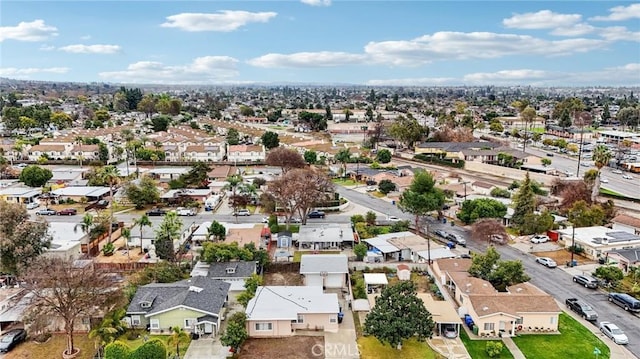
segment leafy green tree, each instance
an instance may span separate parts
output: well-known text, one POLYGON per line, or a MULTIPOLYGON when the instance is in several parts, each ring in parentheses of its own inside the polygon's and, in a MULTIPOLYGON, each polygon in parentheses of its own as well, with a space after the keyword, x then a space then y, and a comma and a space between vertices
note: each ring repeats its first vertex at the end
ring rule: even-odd
POLYGON ((490 131, 494 132, 498 132, 502 133, 504 130, 504 126, 498 121, 495 121, 491 122, 489 127, 490 131))
POLYGON ((153 226, 149 218, 146 214, 144 214, 139 218, 135 220, 134 221, 133 226, 138 226, 140 231, 140 254, 144 253, 143 252, 143 227, 149 227, 153 226))
POLYGON ((237 312, 232 315, 226 328, 221 334, 220 340, 223 345, 231 347, 233 352, 237 352, 237 351, 246 340, 249 337, 246 328, 246 314, 242 312, 237 312))
POLYGON ((146 117, 149 118, 156 112, 156 100, 153 95, 154 94, 147 94, 140 100, 137 106, 137 110, 141 112, 145 113, 146 117))
POLYGON ((136 206, 136 209, 142 209, 146 205, 158 203, 160 199, 160 195, 157 183, 152 177, 144 176, 140 179, 139 184, 132 182, 127 183, 124 187, 124 193, 128 200, 136 206))
POLYGON ((213 221, 207 230, 207 236, 209 237, 213 237, 215 241, 219 241, 219 240, 223 241, 226 237, 226 229, 222 224, 217 221, 213 221))
POLYGON ((175 345, 176 347, 176 354, 177 358, 179 358, 180 348, 180 342, 184 342, 189 340, 189 335, 185 330, 178 326, 174 326, 176 327, 171 327, 171 334, 167 341, 168 346, 169 345, 175 345))
POLYGON ((376 155, 376 161, 380 162, 385 164, 390 162, 392 158, 392 156, 391 152, 387 149, 380 149, 376 155))
POLYGON ((171 121, 170 117, 164 115, 160 115, 152 118, 151 121, 153 131, 156 132, 167 131, 168 128, 171 121))
POLYGON ((25 208, 21 205, 4 201, 0 201, 0 248, 0 272, 12 274, 19 274, 20 270, 28 267, 37 258, 49 248, 51 244, 51 237, 48 233, 48 223, 43 221, 31 221, 30 217, 25 208))
POLYGON ((434 326, 431 314, 427 311, 422 300, 416 296, 416 285, 410 281, 401 281, 396 284, 387 286, 375 301, 375 305, 366 317, 363 329, 365 333, 375 336, 381 343, 400 349, 405 340, 416 337, 420 340, 431 337, 434 326))
POLYGON ((160 261, 153 266, 147 266, 132 279, 131 283, 136 286, 140 286, 152 283, 170 283, 182 280, 188 277, 188 275, 179 264, 164 261, 160 261))
POLYGON ((526 214, 524 218, 524 223, 520 227, 520 233, 523 235, 545 233, 549 230, 553 229, 554 221, 555 220, 552 214, 548 211, 544 211, 543 213, 537 214, 534 213, 526 214))
POLYGON ((19 177, 19 180, 29 187, 41 187, 47 183, 53 176, 52 172, 49 169, 34 165, 29 165, 22 170, 19 177))
POLYGON ((364 223, 365 221, 365 219, 363 215, 359 214, 354 214, 356 215, 352 215, 350 218, 351 223, 355 225, 357 223, 364 223))
POLYGON ((419 222, 420 218, 435 210, 441 209, 444 204, 445 200, 444 192, 440 189, 435 187, 435 181, 430 173, 422 170, 416 172, 413 180, 410 186, 404 191, 400 197, 398 205, 405 212, 412 213, 415 217, 415 226, 419 231, 419 222))
POLYGON ((156 238, 155 242, 156 252, 159 258, 174 262, 176 258, 176 254, 174 250, 174 240, 178 238, 181 229, 183 224, 182 221, 175 212, 169 212, 164 217, 162 222, 156 231, 156 238))
POLYGON ((519 228, 525 223, 525 216, 528 214, 533 214, 536 206, 536 198, 529 175, 529 172, 527 172, 523 181, 513 199, 514 214, 512 215, 511 221, 514 227, 519 228))
POLYGON ((375 225, 377 216, 376 216, 375 212, 371 211, 367 211, 365 215, 365 222, 370 226, 375 225))
POLYGON ((542 160, 541 158, 541 162, 543 166, 547 166, 551 165, 552 161, 551 160, 547 158, 543 158, 542 160))
POLYGON ((483 218, 501 218, 505 216, 507 212, 507 207, 501 202, 497 200, 486 198, 481 198, 473 200, 468 200, 464 201, 460 210, 456 216, 466 224, 472 223, 478 219, 483 218))
POLYGON ((472 263, 468 271, 471 276, 487 280, 489 279, 494 268, 497 264, 500 258, 499 252, 493 246, 489 246, 484 254, 480 253, 474 253, 472 256, 472 263))
POLYGON ((492 197, 509 198, 511 197, 511 192, 505 189, 499 188, 500 187, 495 187, 491 190, 490 194, 492 197))
POLYGON ((607 266, 600 266, 595 270, 594 275, 599 278, 609 283, 616 283, 624 278, 624 274, 620 268, 614 265, 609 265, 607 266))
POLYGON ((234 128, 230 128, 227 130, 226 139, 228 144, 231 145, 236 145, 238 144, 240 140, 240 136, 238 131, 234 128))
POLYGON ((569 111, 569 110, 564 109, 561 113, 558 123, 559 126, 566 130, 567 128, 571 127, 572 123, 571 117, 569 111))
POLYGON ((126 331, 126 326, 123 319, 127 311, 123 308, 119 308, 111 311, 105 315, 100 325, 92 329, 89 333, 88 337, 91 339, 99 338, 99 345, 102 347, 112 342, 126 331))
POLYGON ((525 274, 523 263, 519 260, 510 260, 508 261, 498 261, 497 266, 490 272, 489 280, 495 288, 501 291, 506 291, 506 288, 513 285, 529 281, 530 277, 525 274))
POLYGON ((262 277, 256 274, 252 274, 250 277, 245 280, 245 290, 237 296, 238 303, 242 305, 246 308, 250 300, 254 297, 258 287, 262 285, 263 281, 262 277))
POLYGON ((132 351, 130 347, 125 343, 121 341, 115 341, 105 346, 104 354, 104 359, 117 359, 130 358, 132 351))
POLYGON ((204 261, 208 263, 220 262, 224 262, 236 259, 237 260, 249 261, 253 260, 258 251, 252 252, 251 248, 240 248, 237 242, 228 243, 220 242, 208 242, 203 244, 203 247, 201 251, 201 256, 204 261))
POLYGON ((393 181, 386 179, 382 179, 378 185, 378 191, 386 195, 391 192, 396 190, 396 184, 392 182, 393 181))
POLYGON ((318 160, 316 151, 311 150, 307 150, 306 152, 305 150, 304 156, 303 156, 306 163, 311 164, 316 164, 318 160))
POLYGON ((594 203, 597 199, 598 194, 599 196, 600 184, 600 176, 602 168, 608 165, 611 160, 613 156, 607 147, 603 145, 599 145, 594 148, 593 155, 594 164, 597 169, 597 176, 592 189, 592 193, 591 198, 594 203))
POLYGON ((366 244, 361 242, 354 246, 353 251, 356 256, 358 261, 360 261, 366 256, 368 248, 366 244))
POLYGON ((485 350, 487 354, 490 358, 500 357, 501 354, 503 350, 504 346, 502 342, 494 341, 488 341, 485 346, 485 350))
POLYGON ((603 208, 599 205, 595 204, 590 206, 583 200, 579 200, 572 205, 568 212, 568 220, 576 227, 586 227, 603 225, 606 218, 606 214, 603 208))
POLYGON ((389 130, 391 136, 397 139, 409 148, 412 148, 415 142, 419 141, 424 135, 428 133, 428 129, 421 125, 416 119, 409 115, 406 117, 401 115, 394 121, 389 130))
POLYGON ((274 132, 270 131, 266 131, 261 137, 262 144, 264 145, 267 150, 269 150, 278 147, 280 144, 280 140, 278 134, 274 132))

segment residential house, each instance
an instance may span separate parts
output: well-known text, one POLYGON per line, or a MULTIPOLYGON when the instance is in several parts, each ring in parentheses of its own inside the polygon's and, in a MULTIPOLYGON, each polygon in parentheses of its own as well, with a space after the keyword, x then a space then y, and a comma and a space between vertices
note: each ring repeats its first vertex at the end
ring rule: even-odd
POLYGON ((498 292, 489 282, 479 278, 471 277, 468 272, 471 265, 471 259, 438 259, 433 266, 434 276, 443 289, 448 289, 447 293, 451 296, 459 307, 458 312, 461 316, 467 314, 471 317, 478 329, 478 335, 494 337, 503 336, 514 336, 519 332, 557 332, 559 315, 562 311, 558 306, 554 298, 529 283, 521 283, 507 288, 507 292, 498 292))
POLYGON ((237 169, 231 166, 225 165, 217 166, 212 168, 210 172, 207 173, 208 181, 226 181, 227 178, 237 172, 237 169))
POLYGON ((346 286, 348 279, 348 259, 346 255, 340 254, 306 254, 301 256, 300 273, 304 278, 304 284, 307 286, 320 286, 326 288, 342 288, 346 286))
POLYGON ((42 144, 32 146, 28 149, 27 156, 29 161, 36 161, 45 155, 48 159, 57 160, 62 160, 68 157, 70 153, 64 145, 48 145, 42 144))
POLYGON ((605 256, 607 252, 629 249, 640 248, 640 236, 627 231, 615 230, 602 226, 575 228, 575 234, 573 228, 569 228, 558 230, 559 235, 559 239, 558 243, 562 244, 565 248, 572 246, 574 242, 576 246, 583 248, 583 255, 591 259, 596 260, 605 256))
POLYGON ((181 175, 188 173, 191 169, 190 167, 162 167, 160 168, 155 168, 148 171, 147 173, 154 179, 161 182, 169 182, 173 180, 177 180, 181 175))
POLYGON ((249 302, 246 308, 248 336, 253 338, 282 337, 294 336, 296 330, 321 330, 327 332, 337 332, 339 327, 338 316, 340 309, 337 293, 323 293, 322 286, 259 286, 254 297, 249 302))
POLYGON ((501 146, 500 144, 491 142, 423 142, 416 145, 414 150, 416 154, 425 154, 432 155, 447 159, 456 160, 464 160, 465 156, 463 151, 472 151, 467 153, 473 154, 474 151, 487 150, 492 150, 501 146))
MULTIPOLYGON (((247 244, 252 243, 256 248, 260 248, 261 244, 260 240, 263 226, 262 224, 250 223, 239 223, 219 222, 225 227, 226 231, 225 242, 230 243, 236 242, 241 249, 247 244)), ((191 241, 196 247, 200 247, 204 241, 213 240, 208 234, 208 229, 211 225, 212 222, 207 221, 200 224, 193 232, 191 236, 191 241)))
POLYGON ((613 224, 612 229, 615 231, 622 231, 630 233, 637 235, 640 235, 640 218, 636 217, 626 214, 619 214, 611 220, 612 224, 613 224))
POLYGON ((82 244, 88 244, 89 235, 78 228, 78 223, 68 222, 54 222, 50 221, 47 234, 51 237, 51 246, 43 254, 44 256, 61 258, 62 259, 78 259, 82 254, 82 244))
POLYGON ((344 246, 353 246, 354 238, 353 231, 350 224, 342 224, 336 223, 316 225, 309 223, 305 226, 301 226, 298 235, 298 245, 300 250, 334 250, 342 248, 344 246))
POLYGON ((257 272, 257 264, 253 261, 242 261, 220 262, 209 263, 198 261, 191 273, 191 277, 198 276, 205 276, 211 279, 217 279, 229 283, 230 285, 228 296, 230 302, 235 302, 237 295, 245 290, 245 283, 247 279, 257 272))
POLYGON ((110 191, 109 187, 91 186, 71 186, 65 187, 58 188, 50 192, 52 195, 57 196, 62 199, 72 199, 78 202, 85 200, 91 202, 99 200, 107 197, 110 191))
POLYGON ((185 201, 194 201, 199 204, 204 204, 207 199, 213 194, 212 190, 208 188, 202 189, 196 189, 184 188, 182 189, 176 189, 170 190, 161 195, 161 200, 169 204, 180 204, 185 201))
POLYGON ((265 147, 261 145, 229 145, 227 152, 227 161, 230 163, 257 162, 264 161, 266 157, 265 147))
POLYGON ((42 190, 39 188, 35 188, 18 186, 16 187, 9 187, 0 189, 0 199, 7 202, 12 203, 20 203, 27 204, 36 201, 38 197, 42 194, 42 190))
POLYGON ((26 293, 26 291, 22 288, 4 283, 10 278, 6 277, 2 277, 0 280, 0 335, 11 328, 22 319, 22 315, 15 315, 14 310, 13 310, 17 303, 23 298, 26 293))
POLYGON ((223 310, 226 305, 228 292, 231 285, 224 281, 203 276, 195 276, 191 278, 173 283, 154 283, 138 287, 136 292, 127 309, 125 319, 131 327, 148 328, 152 334, 170 334, 173 327, 178 327, 192 333, 217 334, 223 317, 223 310))
POLYGON ((86 161, 99 160, 99 145, 75 145, 69 153, 69 157, 73 159, 86 161))
POLYGON ((606 263, 610 264, 614 264, 618 266, 624 273, 628 273, 629 269, 640 267, 640 248, 633 248, 629 249, 625 249, 615 250, 609 251, 606 255, 606 263))
POLYGON ((429 244, 426 239, 410 232, 396 232, 394 233, 383 234, 375 237, 363 240, 369 247, 371 251, 380 255, 375 257, 381 262, 388 261, 411 261, 415 263, 424 263, 430 259, 433 260, 441 258, 452 258, 457 255, 445 246, 434 243, 429 244))
POLYGON ((214 145, 190 145, 186 147, 183 153, 183 159, 187 161, 217 162, 223 161, 226 154, 225 151, 225 146, 222 144, 218 144, 214 145))

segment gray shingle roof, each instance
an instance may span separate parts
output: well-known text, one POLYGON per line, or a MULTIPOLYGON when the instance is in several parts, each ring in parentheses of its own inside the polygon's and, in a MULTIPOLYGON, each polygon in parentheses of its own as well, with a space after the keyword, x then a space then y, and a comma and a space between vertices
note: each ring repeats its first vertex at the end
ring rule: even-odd
POLYGON ((127 313, 142 313, 147 316, 179 306, 186 306, 203 312, 216 314, 219 313, 226 300, 230 284, 219 280, 206 277, 194 277, 192 278, 172 283, 153 283, 139 287, 127 310, 127 313), (145 308, 140 305, 144 302, 151 302, 151 306, 145 308))
POLYGON ((300 274, 317 274, 321 272, 334 273, 348 273, 348 263, 347 256, 342 254, 310 254, 308 255, 302 255, 301 257, 300 274))
POLYGON ((209 264, 208 275, 211 278, 247 278, 256 272, 256 263, 251 261, 252 262, 244 261, 238 261, 236 262, 218 262, 209 264), (233 270, 233 273, 228 272, 227 269, 233 270))

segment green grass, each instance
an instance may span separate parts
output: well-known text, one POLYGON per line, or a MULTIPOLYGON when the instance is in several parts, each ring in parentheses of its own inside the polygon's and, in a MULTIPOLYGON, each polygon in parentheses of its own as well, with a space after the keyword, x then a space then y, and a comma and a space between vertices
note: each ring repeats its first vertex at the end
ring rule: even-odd
MULTIPOLYGON (((33 341, 29 340, 19 345, 10 352, 3 356, 7 359, 29 359, 52 358, 61 358, 61 354, 66 348, 66 335, 62 334, 55 334, 45 343, 40 344, 33 341)), ((96 352, 95 341, 88 338, 86 334, 76 334, 74 336, 74 346, 81 349, 81 351, 77 359, 91 359, 96 352)))
POLYGON ((338 251, 297 251, 294 253, 293 260, 295 262, 300 262, 301 260, 301 256, 305 254, 339 254, 342 252, 338 251))
POLYGON ((617 192, 604 188, 600 188, 600 193, 601 195, 605 195, 617 197, 625 197, 625 196, 617 192))
POLYGON ((513 339, 516 344, 527 358, 561 359, 572 358, 592 358, 595 347, 599 348, 601 352, 600 359, 606 359, 610 357, 610 350, 601 340, 584 326, 570 316, 562 313, 559 318, 559 330, 561 334, 538 335, 534 334, 520 336, 513 339))
POLYGON ((531 131, 534 133, 539 133, 544 134, 545 132, 545 128, 543 127, 536 127, 531 129, 531 131))
MULTIPOLYGON (((175 345, 168 345, 168 341, 171 335, 148 335, 148 340, 155 339, 159 339, 163 341, 167 347, 167 351, 168 357, 173 357, 176 353, 176 349, 175 345)), ((144 340, 145 334, 143 333, 138 339, 132 340, 127 340, 126 334, 117 339, 125 343, 133 350, 137 349, 139 347, 144 344, 144 340)), ((180 341, 180 357, 183 358, 187 350, 191 341, 190 335, 187 339, 180 341)))
MULTIPOLYGON (((492 340, 471 340, 464 328, 460 333, 460 337, 472 359, 479 359, 490 358, 486 352, 486 343, 492 340)), ((509 349, 505 346, 499 358, 504 359, 510 359, 514 358, 509 349)), ((497 340, 493 340, 497 342, 502 342, 497 340)))
POLYGON ((268 126, 269 129, 279 130, 283 130, 289 128, 286 126, 275 125, 273 126, 268 126))
POLYGON ((278 224, 278 232, 289 231, 287 232, 294 233, 299 233, 300 225, 296 224, 291 224, 290 223, 288 231, 286 228, 286 224, 278 224))
POLYGON ((371 196, 372 194, 373 196, 379 198, 383 198, 387 196, 383 193, 378 191, 373 191, 375 192, 371 192, 371 196))
POLYGON ((348 178, 335 178, 331 181, 335 184, 345 186, 353 186, 358 185, 358 182, 352 179, 348 178))
POLYGON ((414 339, 411 339, 404 342, 401 350, 398 350, 388 345, 384 345, 379 342, 378 339, 372 336, 358 338, 357 341, 361 359, 385 359, 392 358, 415 359, 437 359, 442 358, 439 354, 429 347, 429 345, 425 342, 420 342, 414 339))

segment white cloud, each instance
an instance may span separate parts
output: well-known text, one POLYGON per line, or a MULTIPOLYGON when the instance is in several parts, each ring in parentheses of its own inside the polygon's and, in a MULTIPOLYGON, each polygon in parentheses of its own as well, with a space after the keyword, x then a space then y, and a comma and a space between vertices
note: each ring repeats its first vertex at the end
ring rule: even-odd
POLYGON ((342 52, 334 52, 325 51, 321 52, 304 52, 289 54, 268 54, 246 61, 251 65, 258 67, 269 68, 295 67, 299 68, 310 67, 331 67, 355 64, 361 64, 366 61, 367 56, 363 54, 354 54, 342 52))
POLYGON ((629 31, 626 27, 622 26, 616 26, 614 27, 608 27, 600 29, 599 35, 607 40, 612 41, 631 41, 640 42, 640 32, 633 32, 629 31))
POLYGON ((621 21, 633 19, 640 19, 640 3, 636 3, 628 6, 617 6, 609 9, 610 14, 606 16, 598 16, 590 18, 590 20, 597 21, 621 21))
POLYGON ((161 25, 162 27, 175 28, 191 32, 209 31, 228 32, 233 31, 250 23, 265 23, 278 15, 274 12, 255 12, 239 11, 223 10, 216 13, 182 13, 166 17, 167 21, 161 25))
POLYGON ((0 27, 0 43, 6 39, 11 39, 19 41, 28 41, 33 42, 40 41, 44 41, 53 36, 57 36, 58 35, 56 27, 45 24, 44 20, 39 19, 31 22, 21 22, 16 26, 6 26, 0 27))
POLYGON ((435 77, 436 78, 416 78, 394 79, 376 79, 367 81, 366 84, 370 86, 437 86, 459 84, 461 83, 459 79, 452 78, 448 77, 443 77, 439 78, 435 77))
POLYGON ((237 68, 238 59, 226 56, 206 56, 195 58, 190 64, 173 66, 154 61, 142 61, 131 64, 124 71, 103 72, 99 73, 100 77, 107 81, 116 82, 139 83, 180 83, 184 84, 193 83, 203 83, 220 82, 238 75, 237 68))
POLYGON ((517 70, 504 70, 491 73, 474 73, 465 75, 462 79, 466 82, 485 83, 493 83, 514 82, 525 83, 532 80, 537 80, 546 79, 559 74, 547 71, 526 69, 519 69, 517 70))
POLYGON ((503 19, 503 25, 508 28, 527 29, 551 29, 559 27, 568 27, 581 21, 582 16, 578 14, 563 14, 555 13, 549 10, 542 10, 534 13, 514 14, 511 18, 503 19))
POLYGON ((313 6, 330 6, 332 2, 331 0, 301 0, 302 3, 305 4, 313 6))
POLYGON ((569 26, 556 28, 550 33, 557 36, 566 36, 571 37, 584 35, 593 32, 596 28, 588 24, 584 23, 580 23, 569 26))
POLYGON ((70 68, 62 67, 40 68, 18 68, 11 67, 7 68, 0 68, 0 76, 10 76, 23 77, 34 74, 43 73, 60 74, 64 74, 68 72, 70 68))
POLYGON ((56 49, 56 47, 52 45, 43 45, 45 44, 41 45, 39 49, 42 51, 52 51, 56 49))
POLYGON ((91 35, 83 35, 85 36, 81 36, 80 39, 83 40, 87 40, 91 39, 91 35))
POLYGON ((118 45, 107 45, 99 44, 91 45, 75 44, 73 45, 69 45, 58 48, 58 50, 70 53, 85 54, 113 54, 118 53, 122 48, 118 45))

